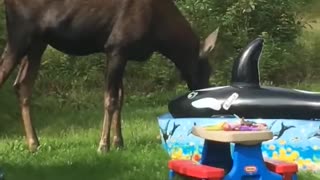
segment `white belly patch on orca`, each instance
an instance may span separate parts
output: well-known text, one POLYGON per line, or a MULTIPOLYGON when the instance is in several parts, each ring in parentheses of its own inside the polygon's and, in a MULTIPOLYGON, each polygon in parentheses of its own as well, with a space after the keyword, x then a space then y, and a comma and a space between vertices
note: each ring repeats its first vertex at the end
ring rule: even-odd
POLYGON ((218 111, 220 110, 222 105, 221 106, 221 102, 214 98, 204 98, 194 101, 190 104, 193 104, 191 105, 197 108, 210 108, 214 110, 218 111))

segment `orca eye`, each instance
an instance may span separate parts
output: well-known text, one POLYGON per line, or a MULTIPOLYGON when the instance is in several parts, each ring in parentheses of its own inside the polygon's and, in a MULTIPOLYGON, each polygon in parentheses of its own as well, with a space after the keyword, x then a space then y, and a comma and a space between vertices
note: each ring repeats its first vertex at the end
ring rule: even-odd
POLYGON ((187 97, 189 98, 187 99, 191 99, 198 95, 198 92, 194 92, 196 91, 189 93, 187 97))

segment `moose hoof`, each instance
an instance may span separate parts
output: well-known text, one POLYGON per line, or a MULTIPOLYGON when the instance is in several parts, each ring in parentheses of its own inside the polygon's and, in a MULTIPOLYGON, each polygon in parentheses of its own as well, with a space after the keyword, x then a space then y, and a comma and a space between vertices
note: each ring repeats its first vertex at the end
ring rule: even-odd
POLYGON ((39 146, 39 142, 37 141, 29 141, 28 146, 29 151, 32 153, 36 152, 37 151, 39 146))
POLYGON ((119 136, 114 136, 113 143, 113 147, 114 145, 115 149, 120 150, 118 149, 123 149, 124 146, 123 139, 118 137, 119 136))
POLYGON ((99 148, 97 150, 98 154, 104 154, 108 152, 109 152, 110 148, 106 145, 99 145, 99 148))

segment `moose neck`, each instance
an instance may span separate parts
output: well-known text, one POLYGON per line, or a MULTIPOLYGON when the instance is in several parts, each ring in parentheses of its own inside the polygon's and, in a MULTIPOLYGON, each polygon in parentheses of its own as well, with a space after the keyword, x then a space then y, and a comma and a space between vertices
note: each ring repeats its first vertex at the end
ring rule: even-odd
POLYGON ((198 81, 199 54, 200 40, 199 38, 192 29, 191 25, 187 21, 182 15, 175 5, 174 6, 168 5, 173 2, 166 1, 166 3, 159 1, 158 6, 165 6, 167 7, 156 8, 167 11, 165 12, 154 12, 154 21, 157 22, 154 26, 153 30, 156 35, 155 37, 156 39, 155 43, 157 51, 164 55, 174 63, 181 73, 182 77, 187 82, 189 89, 194 89, 198 88, 198 81), (170 18, 170 21, 165 20, 170 18))
POLYGON ((160 48, 160 53, 162 54, 172 61, 180 72, 182 76, 182 77, 187 83, 189 90, 193 90, 201 88, 199 85, 200 80, 199 78, 199 74, 200 64, 198 55, 199 49, 199 43, 196 43, 195 39, 197 38, 193 37, 190 37, 190 36, 183 39, 181 39, 175 38, 169 41, 165 41, 166 45, 162 46, 167 48, 160 48))

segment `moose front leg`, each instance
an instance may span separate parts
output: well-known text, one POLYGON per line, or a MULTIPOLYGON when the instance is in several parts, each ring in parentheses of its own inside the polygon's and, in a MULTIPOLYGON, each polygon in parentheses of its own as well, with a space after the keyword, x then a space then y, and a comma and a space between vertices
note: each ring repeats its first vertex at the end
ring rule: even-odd
POLYGON ((27 143, 30 151, 34 153, 39 145, 39 142, 35 131, 33 127, 30 112, 30 100, 32 93, 32 88, 36 78, 39 68, 42 55, 47 45, 41 44, 42 45, 33 46, 31 50, 27 55, 21 62, 18 74, 16 80, 14 84, 15 89, 20 102, 22 118, 25 130, 27 143))
POLYGON ((107 66, 107 71, 105 77, 105 90, 104 97, 105 95, 104 104, 104 117, 102 130, 100 142, 98 152, 102 153, 110 150, 110 132, 112 120, 114 124, 113 128, 115 133, 114 143, 121 146, 123 145, 123 140, 121 132, 120 113, 121 115, 122 100, 123 96, 122 89, 122 79, 126 64, 126 59, 122 56, 117 53, 113 53, 107 60, 108 61, 107 66))
POLYGON ((30 77, 34 75, 34 70, 30 70, 30 68, 33 69, 32 65, 31 65, 26 57, 21 61, 21 62, 16 80, 14 84, 15 89, 20 102, 21 113, 24 127, 25 129, 26 139, 28 146, 28 147, 31 152, 35 152, 38 146, 39 146, 39 142, 37 136, 33 127, 32 122, 30 115, 30 104, 29 106, 30 100, 31 92, 33 77, 30 77))

